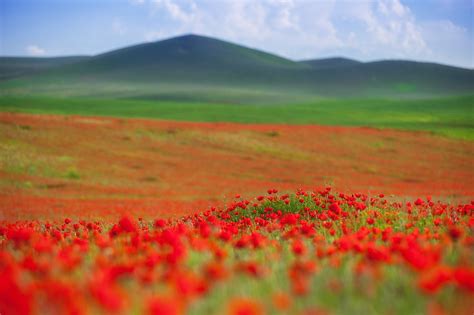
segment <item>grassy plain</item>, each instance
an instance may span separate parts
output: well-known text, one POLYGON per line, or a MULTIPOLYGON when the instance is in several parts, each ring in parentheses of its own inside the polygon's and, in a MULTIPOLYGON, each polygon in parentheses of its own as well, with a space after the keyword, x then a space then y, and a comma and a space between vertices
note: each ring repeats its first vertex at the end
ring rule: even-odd
POLYGON ((401 196, 429 195, 456 199, 474 196, 472 159, 474 148, 473 141, 449 138, 424 132, 362 127, 302 125, 180 122, 176 121, 83 116, 43 115, 0 113, 0 159, 1 213, 10 217, 26 216, 26 218, 71 215, 112 217, 125 210, 142 215, 177 215, 214 204, 221 204, 224 199, 236 193, 256 196, 270 186, 288 190, 326 184, 348 191, 397 194, 401 196))
POLYGON ((206 122, 225 122, 266 124, 308 124, 354 126, 365 126, 379 128, 393 128, 409 130, 421 130, 453 138, 474 140, 474 97, 469 95, 445 98, 423 99, 323 99, 284 104, 270 105, 263 103, 258 105, 217 103, 194 101, 178 101, 130 99, 53 98, 43 97, 0 97, 0 111, 45 114, 108 116, 131 118, 152 118, 166 120, 206 122))

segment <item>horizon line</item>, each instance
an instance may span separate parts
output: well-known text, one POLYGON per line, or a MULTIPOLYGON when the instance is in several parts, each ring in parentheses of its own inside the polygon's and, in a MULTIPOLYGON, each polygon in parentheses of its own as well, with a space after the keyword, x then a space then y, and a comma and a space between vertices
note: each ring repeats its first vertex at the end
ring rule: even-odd
POLYGON ((430 64, 433 64, 468 70, 474 70, 474 67, 470 68, 468 67, 443 63, 434 61, 409 59, 388 58, 384 59, 376 59, 364 61, 341 55, 336 55, 317 57, 299 60, 286 57, 273 52, 264 50, 257 48, 226 40, 215 37, 193 33, 185 33, 183 34, 150 41, 141 42, 108 50, 95 54, 90 55, 86 54, 68 55, 38 56, 18 55, 4 55, 0 54, 0 58, 13 58, 36 59, 72 58, 73 57, 86 57, 93 58, 105 54, 123 49, 130 48, 135 46, 156 44, 162 42, 180 38, 189 37, 205 38, 218 41, 229 44, 235 45, 246 48, 265 53, 285 59, 289 61, 300 63, 312 61, 316 61, 334 59, 344 59, 354 61, 365 64, 388 61, 399 61, 430 64))

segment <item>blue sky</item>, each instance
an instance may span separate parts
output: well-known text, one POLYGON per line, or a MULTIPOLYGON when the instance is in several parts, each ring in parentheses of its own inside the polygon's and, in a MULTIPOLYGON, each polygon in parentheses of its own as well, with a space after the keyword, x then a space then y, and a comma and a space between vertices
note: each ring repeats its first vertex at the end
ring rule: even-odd
POLYGON ((334 56, 344 56, 364 61, 384 59, 407 59, 436 62, 474 68, 473 0, 375 0, 371 1, 329 0, 322 1, 310 0, 0 0, 0 55, 35 56, 49 56, 85 54, 91 55, 138 43, 163 39, 183 34, 192 33, 215 37, 271 52, 296 60, 334 56))

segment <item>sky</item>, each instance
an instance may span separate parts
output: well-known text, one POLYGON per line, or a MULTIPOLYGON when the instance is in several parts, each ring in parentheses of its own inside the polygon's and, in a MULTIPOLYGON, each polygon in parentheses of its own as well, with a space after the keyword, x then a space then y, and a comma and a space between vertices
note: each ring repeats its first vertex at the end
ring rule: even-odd
POLYGON ((189 33, 210 36, 270 52, 295 60, 341 56, 366 61, 385 59, 405 59, 436 62, 463 67, 474 68, 473 10, 474 0, 322 0, 94 0, 0 0, 0 56, 35 56, 92 55, 139 43, 155 41, 189 33))

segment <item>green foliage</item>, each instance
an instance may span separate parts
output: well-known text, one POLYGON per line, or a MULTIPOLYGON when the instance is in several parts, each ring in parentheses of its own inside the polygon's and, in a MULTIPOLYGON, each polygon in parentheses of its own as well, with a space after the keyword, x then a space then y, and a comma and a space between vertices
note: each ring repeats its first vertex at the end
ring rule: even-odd
MULTIPOLYGON (((289 103, 285 105, 231 105, 223 103, 134 100, 28 97, 0 97, 0 111, 40 113, 94 115, 104 116, 135 117, 204 122, 217 122, 222 121, 242 123, 270 123, 363 126, 378 128, 395 128, 407 130, 422 130, 449 137, 474 140, 474 114, 473 109, 474 101, 473 96, 460 96, 456 97, 412 100, 402 99, 398 100, 378 99, 352 99, 344 100, 336 99, 316 100, 300 103, 289 103)), ((272 134, 268 136, 279 136, 272 134)))
POLYGON ((75 179, 80 179, 80 175, 76 168, 69 168, 66 172, 64 176, 65 178, 70 179, 77 180, 75 179))

